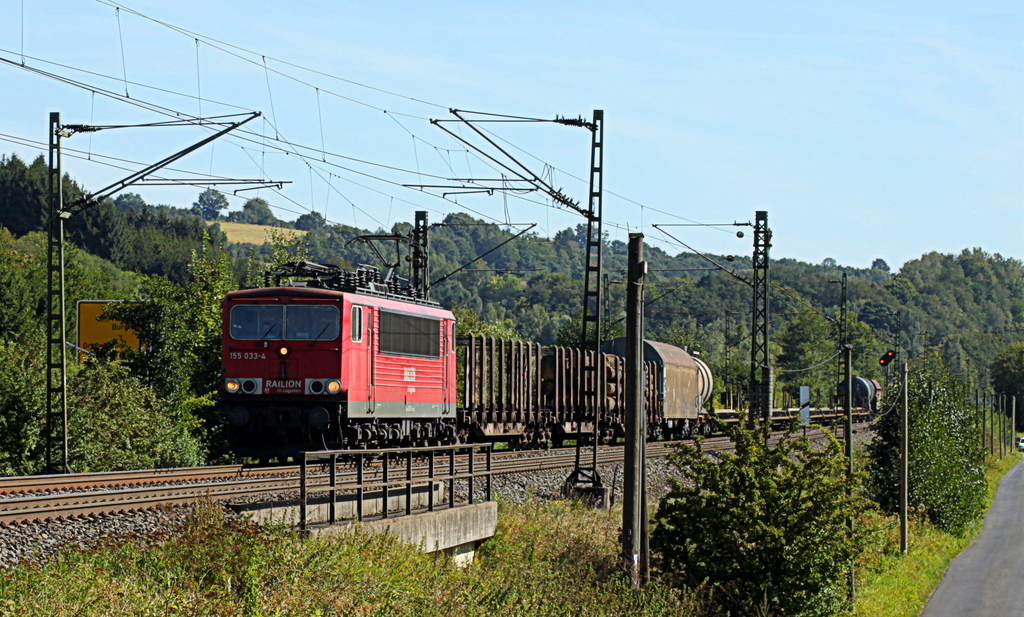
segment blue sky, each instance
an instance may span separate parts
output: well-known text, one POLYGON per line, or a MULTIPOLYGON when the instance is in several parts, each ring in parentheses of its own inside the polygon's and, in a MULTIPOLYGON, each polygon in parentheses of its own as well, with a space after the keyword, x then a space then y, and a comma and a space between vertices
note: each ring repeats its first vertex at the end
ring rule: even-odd
MULTIPOLYGON (((789 3, 505 3, 137 1, 120 6, 89 0, 0 2, 0 58, 40 68, 190 115, 262 111, 249 136, 226 138, 182 161, 180 169, 222 176, 292 181, 279 192, 260 190, 286 220, 312 208, 336 222, 371 227, 411 220, 414 209, 428 209, 434 221, 448 211, 471 210, 494 221, 533 222, 546 234, 583 222, 577 214, 547 207, 540 195, 465 195, 448 201, 401 184, 439 184, 445 178, 496 174, 428 120, 450 118, 448 107, 544 118, 605 113, 605 228, 614 239, 640 227, 649 240, 674 253, 681 250, 651 224, 749 222, 755 210, 767 210, 774 235, 773 256, 865 267, 880 256, 895 267, 928 251, 955 252, 973 246, 1024 259, 1024 4, 1019 2, 789 3), (281 149, 265 144, 263 137, 281 137, 281 149), (185 35, 132 12, 187 30, 185 35), (44 61, 110 76, 86 75, 44 61)), ((165 117, 4 64, 0 68, 0 135, 45 142, 48 111, 61 111, 64 123, 108 124, 156 121, 165 117)), ((98 163, 100 155, 150 163, 206 135, 193 128, 105 131, 64 141, 88 160, 65 158, 66 171, 95 190, 125 173, 98 163)), ((556 185, 583 201, 589 153, 589 134, 583 129, 545 123, 487 126, 539 174, 550 164, 556 185)), ((750 239, 736 240, 732 229, 681 227, 667 231, 696 248, 715 253, 748 254, 750 239)), ((188 206, 201 188, 137 187, 147 202, 188 206)), ((32 159, 40 151, 30 144, 0 141, 0 151, 32 159)), ((231 199, 236 209, 255 191, 231 199)))

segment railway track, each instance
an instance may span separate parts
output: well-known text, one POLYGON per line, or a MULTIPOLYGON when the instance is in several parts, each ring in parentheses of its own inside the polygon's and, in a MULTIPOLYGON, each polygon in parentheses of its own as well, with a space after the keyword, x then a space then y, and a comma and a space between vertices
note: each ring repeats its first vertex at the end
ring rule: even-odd
MULTIPOLYGON (((1 478, 0 483, 0 525, 138 511, 164 506, 189 504, 205 498, 223 500, 255 495, 276 496, 297 494, 299 487, 298 466, 247 468, 239 465, 209 467, 1 478)), ((555 451, 517 452, 495 452, 492 456, 492 474, 520 473, 571 467, 575 464, 575 448, 565 448, 555 451)), ((599 448, 598 465, 620 462, 624 454, 621 445, 599 448)), ((356 470, 350 465, 338 467, 337 477, 339 489, 356 485, 356 470)), ((706 450, 727 450, 731 444, 726 437, 704 439, 706 450)), ((666 456, 670 451, 671 445, 660 442, 648 444, 648 457, 666 456)), ((364 482, 378 479, 383 474, 378 461, 363 469, 364 482)), ((328 484, 328 474, 325 470, 310 477, 311 486, 328 484)), ((428 478, 427 464, 413 466, 413 478, 428 478)), ((468 458, 464 455, 455 459, 459 472, 468 470, 468 458)), ((817 430, 808 437, 821 436, 817 430)))

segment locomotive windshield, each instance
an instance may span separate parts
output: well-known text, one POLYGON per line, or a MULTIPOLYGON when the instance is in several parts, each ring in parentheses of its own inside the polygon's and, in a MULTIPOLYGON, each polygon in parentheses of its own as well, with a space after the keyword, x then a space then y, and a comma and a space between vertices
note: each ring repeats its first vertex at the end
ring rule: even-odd
POLYGON ((340 315, 338 308, 333 306, 305 305, 275 306, 260 305, 238 305, 232 308, 230 315, 230 329, 231 337, 236 340, 333 340, 338 338, 340 315))
POLYGON ((285 331, 287 340, 332 340, 337 338, 339 333, 339 311, 337 307, 331 306, 303 306, 291 305, 286 308, 285 320, 286 324, 285 331))

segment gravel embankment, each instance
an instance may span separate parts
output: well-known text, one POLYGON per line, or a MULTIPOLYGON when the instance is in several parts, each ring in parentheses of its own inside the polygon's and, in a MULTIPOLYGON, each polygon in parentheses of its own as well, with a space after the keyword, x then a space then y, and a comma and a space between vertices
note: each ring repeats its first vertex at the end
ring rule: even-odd
POLYGON ((156 542, 169 536, 184 523, 191 511, 191 506, 184 505, 139 512, 106 515, 73 520, 51 521, 19 524, 0 528, 0 568, 10 567, 20 562, 37 567, 57 553, 91 547, 120 539, 144 539, 156 542))

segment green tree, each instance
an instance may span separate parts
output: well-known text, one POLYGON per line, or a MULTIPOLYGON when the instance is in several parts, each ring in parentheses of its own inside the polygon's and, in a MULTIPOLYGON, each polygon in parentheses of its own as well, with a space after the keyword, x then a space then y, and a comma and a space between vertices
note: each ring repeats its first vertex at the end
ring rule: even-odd
POLYGON ((788 435, 775 446, 767 447, 762 432, 746 430, 744 421, 723 429, 735 446, 735 452, 705 452, 699 438, 693 447, 684 443, 668 458, 680 474, 658 507, 651 544, 662 570, 688 588, 709 584, 716 601, 729 615, 749 615, 757 607, 771 614, 796 615, 835 615, 846 608, 846 573, 859 550, 860 538, 848 536, 847 519, 858 514, 868 503, 858 495, 861 476, 848 477, 840 444, 830 436, 824 451, 812 446, 808 440, 788 435))
POLYGON ((141 302, 108 309, 109 318, 116 319, 139 334, 140 350, 125 352, 124 357, 131 370, 165 400, 176 422, 186 422, 193 416, 199 416, 204 422, 205 436, 214 456, 221 454, 224 446, 219 440, 219 422, 213 406, 219 386, 222 328, 221 304, 226 293, 236 288, 226 252, 208 240, 201 251, 194 252, 189 268, 188 281, 183 287, 159 277, 149 277, 144 286, 141 302))
POLYGON ((1024 343, 1013 343, 995 356, 990 366, 991 384, 996 393, 1016 398, 1017 412, 1017 430, 1024 430, 1024 343))
POLYGON ((214 189, 207 189, 199 195, 198 199, 193 205, 192 212, 207 220, 218 220, 220 211, 227 209, 229 205, 226 197, 221 192, 214 189))
MULTIPOLYGON (((564 321, 558 332, 556 344, 561 346, 577 348, 583 348, 581 340, 583 317, 583 311, 578 311, 568 320, 564 321)), ((614 320, 606 318, 601 322, 600 339, 602 343, 617 338, 625 336, 624 321, 614 320)))
POLYGON ((836 342, 830 323, 817 313, 805 311, 794 317, 775 338, 782 351, 776 359, 776 372, 780 384, 794 386, 807 385, 812 387, 812 391, 834 392, 836 371, 836 342))
POLYGON ((33 231, 44 230, 48 216, 48 209, 46 181, 48 166, 42 156, 37 157, 30 168, 16 154, 9 157, 0 157, 0 226, 6 227, 16 236, 21 236, 33 231))
POLYGON ((229 213, 228 221, 248 224, 269 225, 278 225, 280 222, 273 214, 267 201, 261 198, 254 198, 247 201, 243 206, 241 211, 229 213))
POLYGON ((76 372, 70 385, 69 407, 73 413, 69 414, 69 458, 72 469, 77 472, 155 468, 199 465, 204 463, 203 448, 195 436, 200 422, 192 416, 175 414, 155 392, 131 374, 122 363, 90 360, 76 372))
MULTIPOLYGON (((936 526, 951 533, 961 534, 969 523, 982 514, 986 489, 983 464, 985 455, 979 447, 980 434, 973 408, 967 404, 967 389, 962 377, 953 375, 948 365, 936 351, 911 364, 908 400, 910 407, 908 419, 910 448, 912 455, 909 461, 909 506, 923 507, 929 518, 936 526)), ((902 388, 893 388, 876 426, 876 436, 868 448, 869 461, 868 465, 870 493, 883 510, 892 513, 898 511, 901 422, 896 406, 902 388)))
POLYGON ((462 306, 456 306, 451 309, 456 319, 456 331, 458 336, 475 335, 489 336, 509 340, 523 340, 517 331, 514 324, 511 320, 503 320, 494 322, 482 321, 475 310, 462 306))
POLYGON ((301 230, 308 230, 323 229, 326 225, 326 220, 317 212, 314 211, 298 217, 295 222, 295 228, 301 230))
POLYGON ((0 340, 0 362, 5 368, 0 374, 0 475, 25 475, 39 472, 42 466, 42 440, 45 417, 45 356, 40 357, 44 344, 41 335, 16 341, 0 340))
MULTIPOLYGON (((192 436, 197 423, 192 417, 176 418, 166 407, 164 401, 120 364, 91 360, 83 366, 72 362, 68 370, 69 444, 69 464, 74 471, 81 472, 197 465, 202 462, 200 443, 192 436)), ((41 338, 33 337, 19 343, 0 340, 0 362, 10 370, 0 373, 0 475, 21 475, 38 473, 45 463, 45 371, 38 350, 43 347, 41 338)))

